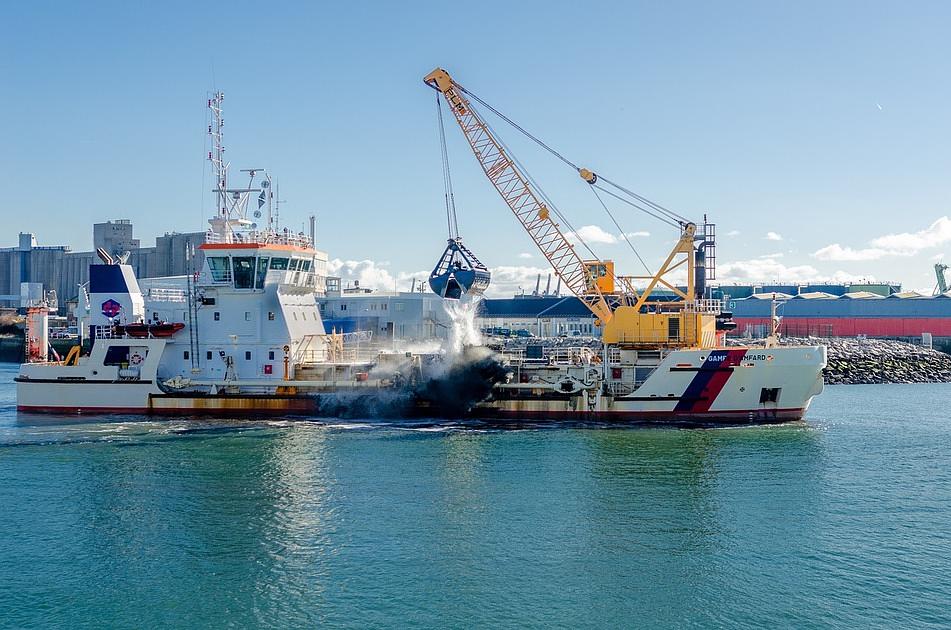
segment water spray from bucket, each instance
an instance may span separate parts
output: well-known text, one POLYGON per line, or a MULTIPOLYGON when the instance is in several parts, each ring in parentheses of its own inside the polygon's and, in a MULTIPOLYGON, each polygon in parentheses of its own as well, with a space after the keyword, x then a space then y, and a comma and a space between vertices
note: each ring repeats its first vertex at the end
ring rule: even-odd
POLYGON ((449 331, 449 345, 447 349, 450 355, 457 356, 461 354, 464 348, 472 346, 482 346, 482 337, 476 324, 476 320, 481 302, 481 296, 464 295, 460 300, 444 300, 443 305, 451 323, 449 331))

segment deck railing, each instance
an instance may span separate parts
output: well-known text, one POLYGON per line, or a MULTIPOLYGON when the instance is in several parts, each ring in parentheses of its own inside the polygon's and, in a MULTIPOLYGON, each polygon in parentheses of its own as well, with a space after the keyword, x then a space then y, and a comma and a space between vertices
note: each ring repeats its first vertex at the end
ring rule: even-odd
POLYGON ((561 347, 554 347, 542 346, 541 357, 528 357, 525 349, 502 351, 502 359, 512 365, 520 365, 524 363, 542 363, 552 365, 580 365, 594 362, 599 355, 599 349, 583 346, 561 347))
POLYGON ((313 243, 308 235, 302 233, 294 233, 289 231, 255 230, 236 232, 230 236, 220 235, 210 230, 205 233, 205 242, 211 244, 222 244, 227 243, 237 245, 247 244, 264 245, 285 245, 309 249, 313 248, 313 243))

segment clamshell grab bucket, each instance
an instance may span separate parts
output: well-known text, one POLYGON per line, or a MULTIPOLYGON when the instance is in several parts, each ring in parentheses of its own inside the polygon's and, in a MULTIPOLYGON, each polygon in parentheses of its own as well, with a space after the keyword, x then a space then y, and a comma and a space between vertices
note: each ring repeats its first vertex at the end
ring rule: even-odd
POLYGON ((433 292, 446 299, 459 299, 464 295, 481 296, 489 286, 491 275, 487 268, 462 243, 460 238, 448 240, 448 245, 430 276, 429 285, 433 292))

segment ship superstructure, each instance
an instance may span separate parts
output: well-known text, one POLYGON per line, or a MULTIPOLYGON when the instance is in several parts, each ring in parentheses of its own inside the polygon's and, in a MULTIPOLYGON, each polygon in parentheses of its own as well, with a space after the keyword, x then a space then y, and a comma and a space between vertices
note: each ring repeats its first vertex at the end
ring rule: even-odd
POLYGON ((326 253, 316 250, 309 235, 279 227, 275 214, 272 176, 264 169, 246 169, 247 181, 241 188, 228 186, 229 164, 223 160, 221 104, 224 96, 218 92, 208 101, 213 121, 209 128, 214 147, 208 156, 216 173, 216 207, 202 245, 204 260, 201 268, 186 276, 138 281, 126 262, 101 251, 102 264, 91 265, 88 292, 90 353, 81 357, 77 346, 62 363, 24 363, 17 379, 19 409, 41 411, 112 411, 147 412, 159 406, 175 407, 174 400, 190 393, 211 394, 222 392, 259 396, 278 393, 278 388, 295 379, 295 371, 303 365, 333 359, 333 349, 343 344, 339 337, 326 335, 314 296, 323 292, 327 261, 326 253), (251 199, 258 207, 249 213, 251 199), (153 400, 172 397, 163 404, 153 400))

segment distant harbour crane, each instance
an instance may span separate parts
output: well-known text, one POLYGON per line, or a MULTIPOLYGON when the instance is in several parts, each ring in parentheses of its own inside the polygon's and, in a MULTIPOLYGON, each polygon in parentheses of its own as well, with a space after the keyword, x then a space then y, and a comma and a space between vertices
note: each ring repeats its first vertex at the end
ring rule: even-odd
POLYGON ((932 293, 935 295, 942 294, 948 291, 948 284, 945 276, 945 272, 949 267, 945 264, 939 263, 934 264, 934 268, 937 281, 935 291, 932 293))

